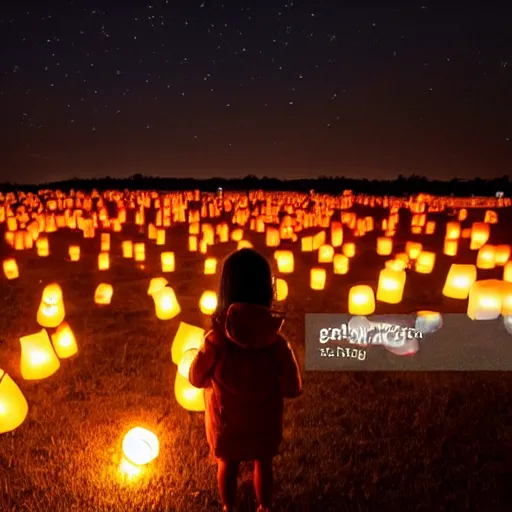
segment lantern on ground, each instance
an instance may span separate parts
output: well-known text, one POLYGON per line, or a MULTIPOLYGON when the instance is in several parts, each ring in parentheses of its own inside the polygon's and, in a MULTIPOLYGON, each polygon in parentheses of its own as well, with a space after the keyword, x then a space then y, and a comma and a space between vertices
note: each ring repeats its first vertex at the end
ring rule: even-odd
POLYGON ((204 342, 205 330, 199 327, 181 321, 173 341, 171 349, 172 360, 174 364, 178 364, 183 354, 187 351, 193 349, 199 349, 204 342))
POLYGON ((70 246, 69 247, 68 252, 70 261, 75 262, 79 261, 80 259, 80 246, 74 245, 70 246))
POLYGON ((452 264, 448 272, 443 289, 442 293, 445 297, 463 300, 468 298, 470 288, 476 280, 477 274, 475 265, 467 264, 452 264))
POLYGON ((406 274, 404 270, 394 270, 386 268, 380 271, 379 276, 377 294, 377 300, 381 302, 392 304, 396 304, 400 303, 403 297, 403 293, 406 279, 406 274))
POLYGON ((129 259, 133 258, 133 253, 134 249, 133 246, 133 242, 129 240, 126 240, 122 242, 122 251, 123 257, 129 259))
POLYGON ((423 248, 422 244, 418 242, 414 242, 408 241, 405 246, 405 251, 410 260, 414 260, 418 257, 421 252, 423 248))
POLYGON ((356 249, 355 244, 356 243, 351 242, 347 242, 342 245, 342 252, 346 257, 351 258, 355 256, 356 249))
POLYGON ((174 272, 175 270, 175 257, 174 252, 162 252, 161 255, 161 260, 162 272, 174 272))
POLYGON ((94 300, 96 304, 101 305, 109 305, 111 302, 113 294, 113 289, 112 285, 105 283, 100 283, 95 291, 94 300))
POLYGON ((108 270, 110 266, 110 256, 108 252, 101 252, 98 256, 98 270, 108 270))
POLYGON ((349 259, 346 255, 342 254, 336 254, 333 259, 333 271, 335 274, 339 274, 343 275, 348 273, 349 267, 349 259))
POLYGON ((193 412, 203 412, 205 409, 204 390, 195 387, 190 383, 188 379, 184 377, 178 372, 176 374, 175 386, 174 388, 176 400, 185 410, 193 412))
POLYGON ((280 243, 280 234, 279 229, 272 227, 268 226, 266 231, 265 238, 266 246, 271 247, 278 247, 280 243))
POLYGON ((195 358, 198 352, 198 349, 191 349, 184 352, 178 364, 178 373, 182 376, 188 380, 189 378, 189 374, 191 365, 195 358))
POLYGON ((200 298, 199 305, 201 312, 206 315, 210 315, 214 313, 217 307, 217 296, 215 291, 208 290, 204 291, 200 298))
POLYGON ((156 315, 159 320, 168 320, 173 318, 181 312, 180 306, 174 291, 171 287, 166 286, 153 295, 155 306, 156 315))
POLYGON ((145 243, 143 242, 139 242, 134 244, 134 260, 137 262, 141 262, 145 261, 145 243))
POLYGON ((326 280, 326 270, 323 268, 312 268, 310 271, 310 285, 311 289, 316 290, 322 290, 325 288, 326 280))
POLYGON ((65 317, 65 308, 64 306, 62 290, 57 283, 51 283, 44 288, 37 316, 37 321, 42 327, 49 328, 54 328, 61 324, 65 317))
POLYGON ((162 290, 168 283, 168 282, 165 278, 161 277, 151 278, 147 293, 150 296, 162 290))
POLYGON ((427 274, 431 273, 434 267, 435 262, 436 258, 436 254, 433 252, 425 251, 421 251, 416 260, 415 267, 416 272, 420 273, 427 274))
POLYGON ((67 322, 63 322, 57 329, 55 333, 51 337, 52 342, 57 356, 61 359, 69 358, 77 354, 78 350, 76 339, 72 330, 67 322))
POLYGON ((328 244, 324 244, 322 245, 321 245, 318 251, 318 262, 321 263, 330 263, 333 261, 334 253, 334 247, 328 244))
POLYGON ((286 281, 284 279, 280 278, 276 278, 275 280, 276 296, 276 300, 278 301, 282 301, 286 299, 288 295, 288 285, 286 281))
POLYGON ((24 421, 28 412, 28 404, 22 392, 15 382, 11 378, 10 376, 0 369, 0 434, 9 432, 20 426, 24 421))
POLYGON ((139 427, 135 427, 128 432, 123 439, 122 448, 124 456, 130 463, 136 466, 144 466, 156 459, 159 454, 159 441, 156 435, 152 432, 146 429, 139 427))
POLYGON ((501 281, 494 279, 475 281, 472 285, 469 291, 469 297, 467 311, 467 316, 473 320, 495 320, 501 315, 502 303, 502 298, 501 281))
POLYGON ((441 313, 427 310, 417 311, 417 315, 415 323, 415 330, 419 332, 423 335, 431 334, 439 330, 442 326, 442 317, 441 313))
POLYGON ((477 250, 486 244, 489 239, 490 235, 490 225, 486 223, 479 223, 475 222, 472 226, 470 234, 470 250, 477 250))
POLYGON ((461 234, 461 226, 460 222, 454 221, 450 222, 447 222, 446 229, 445 239, 451 239, 455 240, 459 238, 461 234))
POLYGON ((274 257, 277 263, 278 268, 279 272, 284 273, 293 273, 294 269, 294 256, 292 251, 286 250, 278 250, 274 252, 274 257))
POLYGON ((212 257, 213 258, 207 258, 204 263, 204 274, 207 275, 212 275, 216 273, 217 267, 217 259, 212 257))
POLYGON ((5 277, 9 280, 15 279, 19 277, 19 272, 17 263, 15 259, 13 258, 8 258, 10 259, 5 259, 3 262, 3 269, 5 277))
POLYGON ((490 245, 484 245, 478 250, 477 257, 476 266, 481 269, 491 269, 495 268, 495 257, 496 255, 494 246, 490 245))
POLYGON ((40 236, 36 241, 36 245, 37 253, 39 257, 45 257, 49 256, 50 252, 49 247, 49 241, 47 237, 45 236, 40 236))
POLYGON ((495 264, 501 266, 505 265, 509 260, 511 255, 511 246, 506 244, 501 244, 503 245, 499 245, 495 246, 495 264))
POLYGON ((405 270, 408 266, 403 260, 399 259, 390 259, 392 260, 387 260, 385 263, 385 268, 397 271, 405 270))
POLYGON ((458 251, 458 240, 452 239, 446 239, 445 238, 443 251, 445 255, 450 256, 456 256, 458 251))
POLYGON ((369 285, 353 285, 349 291, 348 304, 349 315, 357 315, 366 316, 374 313, 375 309, 375 298, 373 290, 369 285))
POLYGON ((26 380, 38 380, 46 378, 54 374, 60 367, 60 362, 53 348, 47 332, 43 328, 40 332, 20 338, 21 352, 21 375, 26 380))
POLYGON ((383 256, 388 256, 392 253, 393 249, 393 239, 390 237, 380 237, 378 238, 377 239, 377 254, 383 256))
POLYGON ((502 304, 501 315, 505 317, 512 315, 512 283, 507 282, 503 281, 500 281, 501 291, 501 296, 502 304))
POLYGON ((507 282, 512 282, 512 261, 508 261, 504 266, 503 275, 503 280, 507 282))

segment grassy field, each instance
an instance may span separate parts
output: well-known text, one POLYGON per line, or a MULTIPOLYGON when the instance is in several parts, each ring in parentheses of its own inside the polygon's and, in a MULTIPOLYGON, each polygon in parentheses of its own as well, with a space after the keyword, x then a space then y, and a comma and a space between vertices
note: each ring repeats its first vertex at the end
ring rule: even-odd
MULTIPOLYGON (((150 278, 160 275, 159 247, 148 241, 145 268, 138 268, 134 261, 121 258, 121 240, 137 238, 134 225, 111 237, 111 269, 101 272, 96 269, 100 240, 83 240, 81 234, 63 230, 50 235, 51 256, 39 259, 35 250, 16 253, 21 277, 14 281, 0 280, 0 366, 15 379, 30 403, 26 422, 14 432, 0 436, 0 511, 41 511, 213 511, 219 506, 214 467, 209 461, 202 414, 189 414, 175 402, 173 387, 176 368, 170 357, 171 343, 180 320, 206 327, 208 319, 198 311, 197 302, 203 290, 216 288, 217 276, 202 276, 204 255, 188 252, 185 226, 170 227, 166 249, 176 252, 176 272, 165 275, 176 292, 182 308, 181 316, 166 322, 155 319, 153 300, 146 295, 150 278), (79 355, 64 361, 56 375, 39 382, 23 381, 19 370, 19 337, 38 331, 36 313, 43 287, 53 280, 62 284, 68 319, 79 344, 79 355), (161 455, 136 484, 121 480, 118 473, 121 440, 128 427, 145 424, 160 437, 161 455), (114 297, 111 306, 95 306, 93 299, 95 286, 103 281, 114 284, 114 297), (66 261, 68 245, 76 241, 83 247, 80 262, 66 261)), ((512 379, 508 373, 304 373, 304 396, 287 404, 285 436, 281 454, 276 460, 275 510, 303 511, 414 510, 508 510, 511 496, 512 428, 511 416, 512 379)), ((296 272, 287 278, 291 292, 284 306, 287 316, 284 330, 304 363, 304 313, 345 311, 349 286, 360 282, 374 285, 385 258, 375 255, 375 233, 356 240, 358 251, 348 276, 329 275, 326 291, 316 293, 308 289, 309 270, 315 255, 297 253, 296 272)), ((427 276, 409 273, 403 304, 390 309, 380 306, 377 312, 411 312, 422 308, 447 312, 464 312, 466 303, 442 299, 441 289, 451 258, 440 255, 434 274, 427 276)), ((396 252, 408 240, 424 240, 426 246, 441 252, 445 217, 439 215, 438 233, 428 238, 407 235, 406 230, 397 233, 396 252)), ((255 510, 250 468, 244 466, 241 477, 241 510, 255 510)), ((234 242, 214 246, 210 254, 221 257, 237 246, 234 242)), ((507 219, 493 230, 498 242, 507 243, 507 219)), ((270 256, 262 235, 249 233, 247 238, 270 256)), ((475 252, 462 251, 455 261, 474 262, 475 252)), ((488 271, 485 276, 501 276, 499 271, 488 271)), ((482 220, 484 211, 477 211, 474 219, 482 220)))

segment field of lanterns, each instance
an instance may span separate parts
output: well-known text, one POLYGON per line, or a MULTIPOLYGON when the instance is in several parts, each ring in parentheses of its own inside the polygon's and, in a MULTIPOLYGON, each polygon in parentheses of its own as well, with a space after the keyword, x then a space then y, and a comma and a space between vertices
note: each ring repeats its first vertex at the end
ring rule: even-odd
MULTIPOLYGON (((457 312, 477 321, 502 319, 512 335, 511 201, 505 198, 459 198, 422 195, 409 198, 377 197, 346 192, 340 196, 256 191, 244 193, 92 191, 41 191, 37 193, 0 193, 1 276, 0 287, 0 510, 165 510, 206 511, 218 507, 214 465, 210 465, 203 424, 204 394, 188 382, 188 368, 208 326, 217 302, 217 284, 224 256, 242 247, 253 247, 269 257, 275 275, 276 307, 286 313, 284 331, 304 363, 304 315, 308 313, 389 314, 440 315, 457 312)), ((339 510, 335 505, 348 499, 404 507, 420 502, 447 507, 463 494, 467 503, 498 507, 508 489, 504 471, 510 463, 512 380, 506 373, 485 374, 305 372, 305 396, 287 405, 284 450, 276 461, 276 502, 287 510, 339 510)), ((242 504, 253 502, 249 484, 242 491, 242 504)), ((241 477, 250 483, 249 466, 241 477)))

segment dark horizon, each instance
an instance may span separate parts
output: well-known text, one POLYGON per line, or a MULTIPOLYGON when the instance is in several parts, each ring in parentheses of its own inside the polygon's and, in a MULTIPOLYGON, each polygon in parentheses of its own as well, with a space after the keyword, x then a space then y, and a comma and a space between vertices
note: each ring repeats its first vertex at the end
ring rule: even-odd
POLYGON ((201 1, 194 3, 157 1, 150 4, 129 1, 103 10, 85 0, 70 2, 55 0, 36 5, 21 1, 0 8, 0 103, 3 125, 0 141, 0 181, 32 182, 140 174, 167 177, 211 178, 216 175, 228 178, 248 175, 302 178, 324 175, 387 180, 414 174, 433 179, 462 179, 502 177, 512 167, 512 56, 512 8, 439 7, 402 1, 393 8, 335 7, 326 2, 279 2, 269 8, 253 3, 201 1))

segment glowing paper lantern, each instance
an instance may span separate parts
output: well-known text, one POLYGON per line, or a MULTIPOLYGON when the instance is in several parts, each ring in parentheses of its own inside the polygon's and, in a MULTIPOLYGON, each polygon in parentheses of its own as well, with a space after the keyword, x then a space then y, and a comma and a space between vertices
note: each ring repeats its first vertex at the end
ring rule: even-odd
POLYGON ((474 320, 495 320, 501 315, 502 303, 501 281, 494 279, 475 281, 470 288, 467 312, 468 317, 474 320))
POLYGON ((21 371, 22 377, 26 380, 37 380, 46 378, 54 374, 60 367, 60 362, 53 349, 48 333, 43 328, 40 332, 20 338, 21 352, 21 371))
POLYGON ((271 227, 267 227, 266 234, 266 245, 269 247, 278 247, 280 243, 280 234, 279 229, 271 227))
POLYGON ((325 288, 326 278, 326 270, 323 268, 312 268, 310 271, 310 285, 311 289, 316 290, 322 290, 325 288))
POLYGON ((349 259, 346 255, 342 254, 336 254, 333 259, 333 270, 335 274, 347 274, 349 269, 349 259))
POLYGON ((185 352, 192 349, 199 349, 204 342, 205 330, 201 328, 181 321, 172 344, 171 351, 172 360, 174 364, 178 364, 185 352))
POLYGON ((448 239, 455 240, 459 238, 461 234, 461 226, 460 222, 447 222, 446 229, 445 239, 448 239))
POLYGON ((495 257, 496 255, 494 246, 488 245, 484 245, 478 250, 477 257, 476 266, 481 269, 491 269, 495 268, 495 257))
POLYGON ((60 359, 65 359, 74 356, 78 351, 76 340, 73 332, 67 322, 63 322, 57 329, 55 333, 51 337, 54 349, 57 355, 60 359))
POLYGON ((19 277, 19 272, 17 263, 15 259, 13 258, 8 258, 10 259, 5 259, 3 262, 3 269, 5 277, 9 280, 15 279, 19 277))
POLYGON ((511 247, 510 245, 502 244, 503 245, 499 245, 495 246, 495 264, 501 266, 505 265, 509 260, 511 255, 511 247))
POLYGON ((448 272, 442 293, 445 297, 464 300, 468 298, 470 288, 476 280, 477 274, 475 265, 465 264, 452 264, 448 272))
POLYGON ((512 282, 512 261, 508 261, 504 266, 503 275, 503 280, 507 282, 512 282))
POLYGON ((391 304, 396 304, 400 303, 403 297, 403 293, 406 279, 406 274, 404 270, 394 270, 386 268, 380 271, 379 276, 377 294, 377 300, 383 302, 391 304))
POLYGON ((137 242, 139 243, 135 243, 133 247, 134 251, 134 260, 138 262, 142 262, 145 261, 145 243, 143 242, 137 242))
POLYGON ((421 251, 416 260, 415 268, 416 272, 420 273, 427 274, 431 273, 434 267, 435 262, 436 258, 436 254, 433 252, 421 251))
POLYGON ((442 317, 441 313, 427 310, 418 311, 415 323, 415 330, 424 335, 434 333, 442 327, 442 317))
POLYGON ((171 287, 166 286, 154 294, 153 295, 155 306, 156 315, 159 320, 168 320, 174 318, 182 311, 174 291, 171 287))
POLYGON ((276 278, 275 280, 276 294, 276 300, 278 301, 282 301, 286 299, 288 295, 288 285, 286 281, 284 279, 280 278, 276 278))
POLYGON ((174 389, 177 402, 186 410, 194 412, 202 412, 205 410, 204 389, 200 389, 195 387, 177 371, 176 376, 175 385, 174 389))
POLYGON ((40 236, 36 241, 36 245, 37 253, 39 257, 45 257, 49 256, 50 252, 49 247, 49 241, 47 237, 45 236, 40 236))
POLYGON ((161 277, 151 278, 147 293, 150 296, 162 290, 168 283, 168 282, 165 278, 161 277))
POLYGON ((408 241, 407 243, 406 241, 405 251, 410 260, 414 260, 418 257, 421 252, 423 248, 422 244, 418 242, 414 242, 408 241))
POLYGON ((200 299, 199 304, 200 309, 203 314, 210 315, 214 313, 217 307, 217 296, 215 291, 208 290, 203 292, 200 299))
POLYGON ((42 327, 49 328, 54 328, 61 324, 65 317, 65 309, 63 299, 62 291, 60 287, 57 283, 51 283, 44 288, 37 316, 37 321, 42 327))
POLYGON ((69 246, 68 252, 70 261, 75 262, 79 261, 80 259, 80 246, 73 245, 75 246, 69 246))
POLYGON ((162 252, 161 255, 161 260, 162 272, 174 272, 175 270, 175 257, 174 252, 162 252))
POLYGON ((324 244, 319 248, 318 253, 318 262, 321 263, 329 263, 333 261, 334 254, 334 250, 333 246, 326 244, 324 244))
POLYGON ((446 239, 444 242, 444 246, 443 251, 445 255, 450 256, 456 256, 458 251, 458 240, 450 239, 446 239))
POLYGON ((375 309, 375 298, 373 290, 369 285, 353 285, 349 291, 348 304, 349 315, 357 315, 366 316, 374 313, 375 309))
POLYGON ((204 274, 207 275, 211 275, 216 273, 217 267, 217 259, 215 258, 207 258, 204 263, 204 274))
POLYGON ((10 376, 0 369, 0 434, 12 431, 21 425, 24 421, 28 412, 28 404, 22 392, 10 376))
POLYGON ((123 257, 129 259, 133 258, 133 242, 129 240, 126 240, 122 242, 122 249, 123 257))
POLYGON ((407 263, 400 259, 394 259, 390 260, 385 261, 385 267, 386 269, 390 269, 395 271, 399 271, 404 270, 408 267, 407 263))
POLYGON ((178 370, 179 374, 188 380, 189 378, 189 374, 191 365, 195 358, 198 352, 198 349, 192 349, 185 351, 181 358, 178 365, 178 370))
POLYGON ((100 283, 95 291, 94 300, 96 304, 101 305, 109 305, 111 302, 113 294, 113 289, 112 285, 105 283, 100 283))
POLYGON ((122 446, 123 454, 129 462, 138 466, 146 465, 153 461, 159 454, 159 441, 156 435, 149 430, 139 427, 135 427, 127 433, 123 440, 122 446))
POLYGON ((101 270, 108 270, 110 266, 110 256, 108 252, 103 252, 98 255, 98 269, 101 270))
POLYGON ((392 253, 393 249, 393 239, 389 237, 381 237, 377 238, 377 254, 381 255, 382 256, 388 256, 392 253))
POLYGON ((274 252, 274 256, 275 260, 276 260, 279 272, 284 273, 293 273, 294 269, 294 259, 293 252, 288 250, 279 250, 274 252))
POLYGON ((489 239, 490 235, 490 225, 485 223, 478 223, 474 222, 472 226, 470 234, 470 249, 475 250, 479 249, 486 244, 489 239))
POLYGON ((342 245, 342 253, 349 258, 351 258, 355 256, 356 248, 354 243, 352 242, 347 242, 342 245))
POLYGON ((504 281, 500 281, 502 305, 501 314, 503 317, 512 315, 512 284, 504 281))

